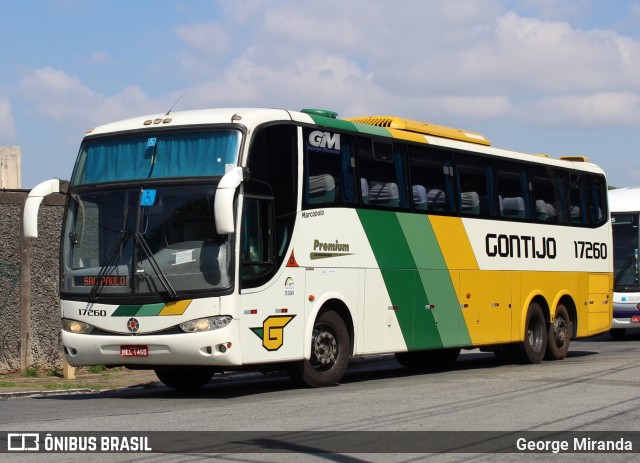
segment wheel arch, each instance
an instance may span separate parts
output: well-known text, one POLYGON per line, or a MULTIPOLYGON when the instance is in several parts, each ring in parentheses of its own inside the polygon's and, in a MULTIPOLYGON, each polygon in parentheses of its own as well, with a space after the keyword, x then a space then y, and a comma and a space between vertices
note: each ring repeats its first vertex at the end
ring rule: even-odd
POLYGON ((557 301, 554 302, 554 315, 558 305, 563 305, 566 309, 568 313, 570 320, 572 324, 572 329, 571 338, 574 339, 577 335, 578 329, 577 325, 578 321, 577 314, 577 308, 574 300, 572 296, 568 293, 564 293, 558 295, 557 301))
POLYGON ((305 329, 303 355, 305 359, 309 360, 311 355, 311 342, 307 342, 311 339, 315 322, 319 316, 328 311, 335 311, 341 317, 345 324, 349 333, 350 344, 349 349, 349 355, 353 355, 355 343, 355 329, 352 315, 346 303, 340 295, 336 293, 329 293, 317 299, 312 307, 305 329))
POLYGON ((550 322, 550 308, 548 303, 542 292, 535 291, 537 292, 532 292, 526 300, 522 307, 521 317, 520 320, 519 341, 523 341, 525 334, 525 327, 526 323, 527 315, 529 308, 532 303, 537 303, 541 308, 544 314, 545 320, 548 325, 550 322))

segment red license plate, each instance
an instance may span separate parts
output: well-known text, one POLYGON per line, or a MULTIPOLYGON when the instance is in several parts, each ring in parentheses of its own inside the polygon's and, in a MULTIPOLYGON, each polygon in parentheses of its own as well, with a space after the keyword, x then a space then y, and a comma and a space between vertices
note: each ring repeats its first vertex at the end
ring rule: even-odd
POLYGON ((120 351, 120 357, 148 357, 148 346, 144 345, 122 345, 120 351))
POLYGON ((634 323, 640 323, 640 315, 632 315, 631 318, 631 322, 634 323))

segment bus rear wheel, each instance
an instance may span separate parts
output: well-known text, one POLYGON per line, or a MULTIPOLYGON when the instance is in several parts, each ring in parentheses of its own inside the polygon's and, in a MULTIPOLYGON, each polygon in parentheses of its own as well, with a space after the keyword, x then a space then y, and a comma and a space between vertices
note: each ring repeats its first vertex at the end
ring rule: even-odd
POLYGON ((534 302, 530 304, 526 317, 525 326, 524 340, 518 347, 516 351, 516 360, 522 363, 526 363, 537 364, 541 362, 545 354, 547 343, 547 336, 548 330, 544 313, 540 305, 534 302))
POLYGON ((562 305, 558 305, 553 323, 550 323, 548 329, 546 352, 544 358, 547 360, 561 360, 565 358, 568 352, 572 333, 572 323, 569 317, 567 309, 562 305))
POLYGON ((159 380, 167 386, 173 389, 185 391, 190 390, 195 390, 200 388, 209 382, 215 373, 215 369, 207 367, 169 367, 165 368, 157 368, 154 371, 159 380))
POLYGON ((311 355, 309 360, 304 360, 289 369, 290 377, 298 384, 310 387, 324 387, 333 385, 341 379, 347 368, 350 355, 350 339, 349 332, 341 316, 334 311, 326 311, 316 319, 313 329, 311 344, 311 355))

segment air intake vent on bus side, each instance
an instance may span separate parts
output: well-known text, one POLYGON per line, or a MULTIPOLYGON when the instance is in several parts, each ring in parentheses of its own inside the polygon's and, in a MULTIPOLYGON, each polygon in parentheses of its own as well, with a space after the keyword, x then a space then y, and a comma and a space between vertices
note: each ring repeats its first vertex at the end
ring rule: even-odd
POLYGON ((354 118, 344 118, 351 122, 417 133, 464 141, 484 145, 490 145, 490 142, 483 136, 477 133, 438 125, 392 116, 366 116, 354 118))

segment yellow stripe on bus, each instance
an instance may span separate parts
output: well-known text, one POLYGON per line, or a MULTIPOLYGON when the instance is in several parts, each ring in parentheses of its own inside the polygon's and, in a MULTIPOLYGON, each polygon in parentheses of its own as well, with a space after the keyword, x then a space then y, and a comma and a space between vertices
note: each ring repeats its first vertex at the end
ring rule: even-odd
POLYGON ((479 267, 465 229, 461 219, 456 217, 430 216, 430 220, 448 269, 453 270, 461 269, 474 270, 480 269, 479 267))
POLYGON ((177 315, 182 315, 186 310, 189 305, 193 300, 182 300, 184 301, 171 302, 167 303, 163 309, 162 309, 158 315, 162 316, 177 315))

